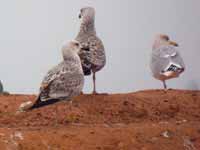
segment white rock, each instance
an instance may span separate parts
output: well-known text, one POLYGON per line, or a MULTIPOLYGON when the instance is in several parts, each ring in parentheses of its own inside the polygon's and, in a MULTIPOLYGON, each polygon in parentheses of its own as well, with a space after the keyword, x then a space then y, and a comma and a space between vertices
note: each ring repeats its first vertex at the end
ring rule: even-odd
POLYGON ((21 112, 23 112, 29 108, 30 108, 30 105, 31 107, 33 103, 31 101, 27 101, 27 102, 22 103, 19 107, 18 111, 21 112))

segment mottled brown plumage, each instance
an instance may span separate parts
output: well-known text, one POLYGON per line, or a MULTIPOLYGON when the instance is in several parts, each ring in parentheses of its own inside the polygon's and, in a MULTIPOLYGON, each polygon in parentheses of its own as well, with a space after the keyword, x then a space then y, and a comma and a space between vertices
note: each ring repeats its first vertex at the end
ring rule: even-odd
POLYGON ((80 30, 76 38, 76 40, 80 42, 82 48, 79 54, 81 61, 84 74, 85 75, 91 75, 89 74, 93 73, 93 83, 94 87, 93 89, 93 93, 96 93, 96 85, 95 78, 96 80, 95 73, 99 71, 104 67, 106 63, 106 59, 104 47, 102 42, 98 36, 96 35, 95 24, 95 12, 94 8, 88 7, 84 7, 86 8, 82 8, 79 16, 82 20, 80 30))
MULTIPOLYGON (((78 42, 76 41, 71 41, 71 42, 63 46, 62 50, 63 54, 64 61, 63 61, 59 64, 51 69, 44 78, 41 84, 40 91, 40 92, 36 101, 35 102, 29 109, 34 109, 39 107, 57 102, 61 100, 70 100, 71 97, 79 95, 83 88, 84 80, 84 76, 81 64, 80 58, 78 55, 79 49, 80 51, 80 46, 78 42)), ((25 106, 22 106, 27 109, 25 104, 25 106)), ((23 108, 20 109, 23 110, 23 108)))

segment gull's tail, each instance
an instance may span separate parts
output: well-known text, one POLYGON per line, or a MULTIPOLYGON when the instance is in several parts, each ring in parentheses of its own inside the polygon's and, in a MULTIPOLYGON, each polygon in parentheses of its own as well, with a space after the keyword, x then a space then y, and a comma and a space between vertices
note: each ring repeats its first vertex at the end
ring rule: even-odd
POLYGON ((163 73, 166 72, 170 71, 174 72, 181 73, 185 70, 183 66, 182 68, 182 66, 175 63, 171 63, 162 71, 163 73))
POLYGON ((18 110, 20 112, 28 111, 42 107, 46 106, 47 105, 53 104, 58 102, 62 99, 51 98, 46 100, 47 101, 42 101, 41 98, 40 94, 36 99, 36 101, 34 103, 30 101, 25 102, 21 104, 18 110))
POLYGON ((41 101, 41 96, 38 96, 35 102, 28 110, 32 110, 35 109, 48 105, 56 103, 60 101, 60 99, 56 99, 56 98, 49 99, 45 101, 41 101))

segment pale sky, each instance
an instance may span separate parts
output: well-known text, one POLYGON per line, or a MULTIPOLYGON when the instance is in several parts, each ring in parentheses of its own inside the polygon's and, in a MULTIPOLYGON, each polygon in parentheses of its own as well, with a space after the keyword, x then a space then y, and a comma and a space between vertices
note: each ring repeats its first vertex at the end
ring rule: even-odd
MULTIPOLYGON (((104 43, 107 56, 107 63, 104 69, 97 74, 97 90, 100 92, 107 92, 118 93, 149 89, 162 88, 162 83, 152 78, 149 65, 151 50, 154 37, 157 33, 163 33, 168 34, 171 38, 179 43, 181 53, 186 65, 186 71, 180 78, 171 80, 167 82, 170 88, 188 89, 196 89, 200 88, 200 70, 199 66, 200 48, 200 15, 199 11, 200 1, 198 0, 99 0, 5 0, 0 0, 0 68, 0 78, 4 84, 5 90, 14 93, 37 93, 42 79, 49 69, 53 66, 57 64, 62 60, 60 48, 64 42, 74 39, 79 29, 80 22, 78 16, 80 7, 91 6, 96 9, 96 25, 97 33, 104 43)), ((84 91, 88 92, 92 91, 92 83, 91 77, 86 77, 84 91)))

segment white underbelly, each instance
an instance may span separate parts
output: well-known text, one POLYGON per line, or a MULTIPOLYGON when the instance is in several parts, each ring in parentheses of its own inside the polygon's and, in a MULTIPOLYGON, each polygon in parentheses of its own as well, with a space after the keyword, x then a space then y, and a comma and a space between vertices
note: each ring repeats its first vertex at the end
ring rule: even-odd
POLYGON ((158 79, 159 80, 163 80, 161 81, 167 80, 173 78, 175 78, 179 77, 180 73, 178 72, 170 71, 166 71, 168 72, 165 72, 154 77, 158 79))

